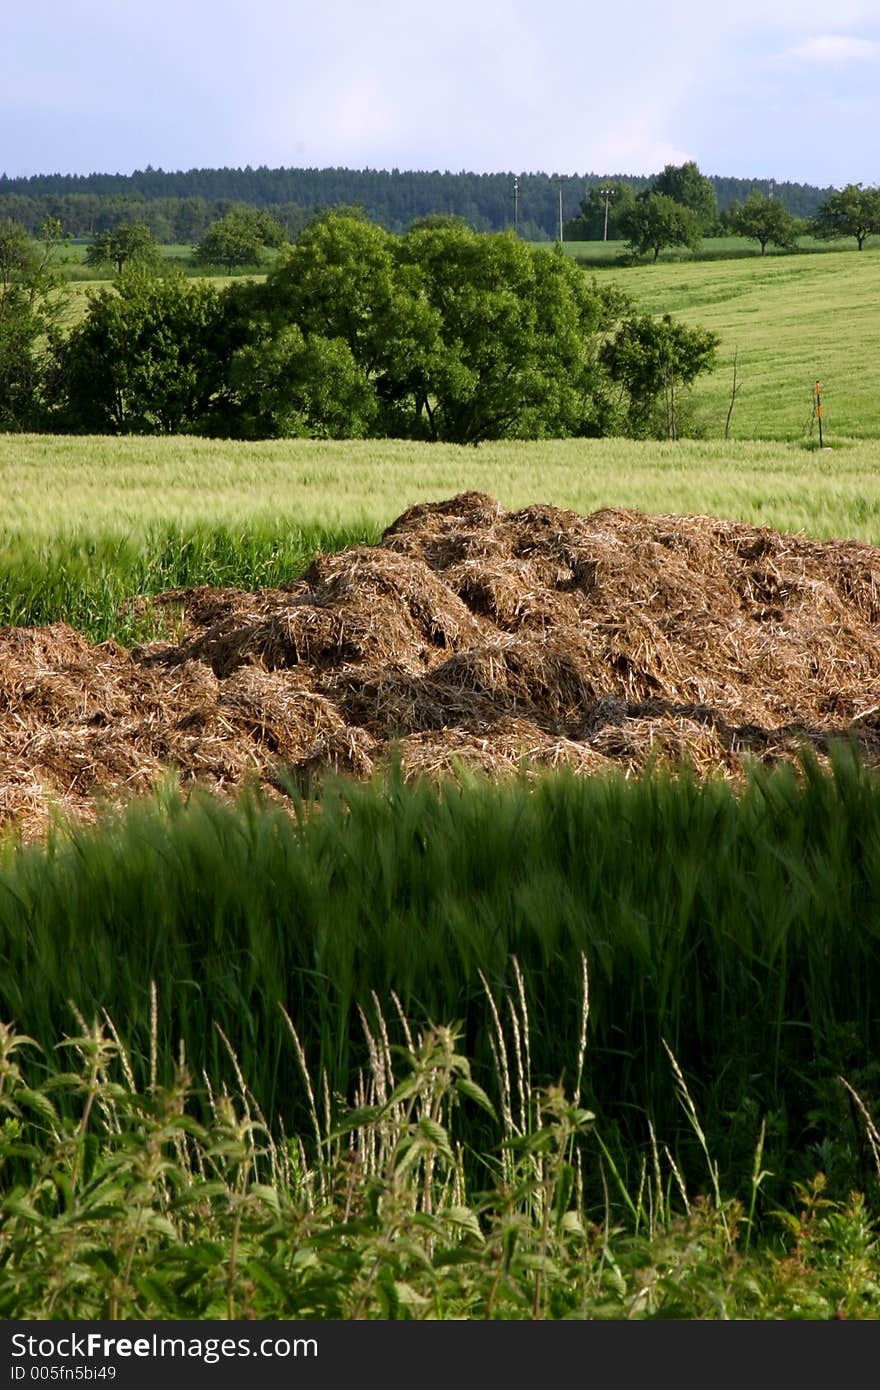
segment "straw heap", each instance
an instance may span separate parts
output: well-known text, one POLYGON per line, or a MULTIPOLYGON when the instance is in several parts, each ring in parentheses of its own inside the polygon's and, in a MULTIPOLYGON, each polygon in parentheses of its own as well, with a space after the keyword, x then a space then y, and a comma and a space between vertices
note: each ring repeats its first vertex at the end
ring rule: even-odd
POLYGON ((609 508, 586 517, 542 504, 507 513, 490 496, 470 491, 448 501, 411 508, 387 529, 379 544, 320 557, 302 579, 283 589, 251 593, 203 588, 165 593, 156 601, 179 620, 180 640, 125 650, 112 642, 93 646, 67 626, 0 630, 0 820, 38 834, 52 806, 93 815, 96 793, 115 799, 150 788, 171 765, 187 780, 229 790, 248 778, 276 787, 279 767, 304 785, 328 770, 365 777, 397 753, 406 775, 438 775, 461 764, 494 773, 563 762, 584 773, 615 765, 629 770, 686 756, 700 774, 742 775, 744 755, 770 760, 793 757, 806 742, 822 757, 833 737, 855 734, 868 761, 880 752, 880 548, 856 542, 816 541, 710 517, 655 516, 609 508))

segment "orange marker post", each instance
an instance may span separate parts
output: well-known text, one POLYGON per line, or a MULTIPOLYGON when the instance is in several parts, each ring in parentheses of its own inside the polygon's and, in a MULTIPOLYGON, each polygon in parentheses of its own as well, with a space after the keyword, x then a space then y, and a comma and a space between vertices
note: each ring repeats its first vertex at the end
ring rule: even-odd
POLYGON ((820 448, 824 448, 823 441, 822 422, 821 393, 820 384, 818 380, 816 383, 816 392, 817 412, 819 435, 819 440, 820 448))

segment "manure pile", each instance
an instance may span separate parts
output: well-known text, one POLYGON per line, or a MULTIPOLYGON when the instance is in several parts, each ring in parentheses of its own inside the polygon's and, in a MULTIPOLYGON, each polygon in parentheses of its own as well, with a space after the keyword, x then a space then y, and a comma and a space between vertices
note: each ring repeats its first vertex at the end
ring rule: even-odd
POLYGON ((438 775, 460 764, 495 774, 515 770, 522 760, 589 773, 614 766, 630 770, 686 755, 700 773, 741 774, 744 754, 768 760, 793 758, 805 742, 822 757, 833 737, 855 732, 867 761, 880 761, 880 548, 856 542, 818 542, 709 517, 656 516, 608 508, 586 517, 542 504, 509 513, 489 496, 469 491, 448 501, 412 507, 387 529, 378 545, 321 556, 302 579, 285 588, 254 593, 204 588, 170 592, 155 600, 179 623, 179 642, 155 642, 128 651, 113 643, 92 645, 66 625, 0 630, 0 821, 35 833, 45 825, 49 806, 92 815, 96 794, 115 799, 146 790, 172 765, 184 780, 230 790, 250 778, 274 788, 279 767, 303 785, 329 771, 364 777, 398 753, 406 774, 438 775))

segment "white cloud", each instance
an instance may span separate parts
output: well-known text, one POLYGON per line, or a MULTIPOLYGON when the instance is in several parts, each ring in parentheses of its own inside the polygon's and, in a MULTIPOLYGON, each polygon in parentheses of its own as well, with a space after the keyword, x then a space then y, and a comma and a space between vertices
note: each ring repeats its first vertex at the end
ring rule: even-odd
POLYGON ((858 37, 825 34, 815 36, 788 50, 787 56, 807 62, 823 63, 827 62, 876 61, 880 58, 880 43, 858 37))

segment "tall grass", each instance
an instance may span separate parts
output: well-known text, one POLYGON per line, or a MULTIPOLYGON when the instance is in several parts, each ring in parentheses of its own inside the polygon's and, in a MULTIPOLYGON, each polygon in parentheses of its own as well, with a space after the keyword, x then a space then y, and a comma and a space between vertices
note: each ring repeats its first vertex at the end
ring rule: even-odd
POLYGON ((65 621, 96 642, 112 637, 127 642, 167 632, 163 615, 146 604, 128 602, 134 596, 146 599, 166 590, 203 584, 256 589, 281 586, 300 576, 317 554, 359 543, 372 544, 378 537, 378 528, 366 526, 328 528, 318 525, 292 526, 276 530, 258 526, 238 529, 222 525, 171 526, 148 528, 144 536, 60 536, 37 541, 18 536, 8 542, 0 554, 0 625, 25 626, 65 621))
POLYGON ((876 441, 840 440, 832 432, 829 452, 781 442, 685 440, 670 444, 619 439, 512 441, 474 447, 394 441, 216 441, 182 437, 127 438, 5 435, 0 453, 4 537, 39 541, 62 534, 141 537, 148 528, 226 525, 234 529, 263 528, 281 532, 290 525, 385 526, 410 505, 445 498, 470 488, 488 492, 510 509, 541 501, 585 513, 606 506, 630 506, 647 511, 709 514, 821 536, 846 536, 880 543, 878 492, 880 465, 876 441))
MULTIPOLYGON (((841 749, 831 776, 816 769, 756 771, 740 795, 722 783, 667 777, 579 779, 558 775, 527 784, 347 785, 327 790, 318 810, 295 800, 296 815, 249 798, 235 806, 195 794, 187 803, 173 790, 107 818, 98 829, 56 830, 44 846, 5 845, 0 876, 0 1014, 50 1049, 74 999, 87 1017, 103 1007, 126 1022, 137 1084, 150 1080, 151 981, 158 986, 158 1055, 172 1058, 182 1040, 194 1070, 233 1080, 224 1035, 237 1054, 261 1108, 292 1126, 310 1121, 279 1005, 293 1019, 310 1068, 326 1076, 329 1094, 346 1094, 350 1077, 367 1061, 358 1009, 372 1019, 375 999, 394 993, 408 1015, 459 1020, 478 1082, 492 1070, 495 1035, 487 988, 503 1016, 521 1000, 530 1019, 531 1055, 522 1063, 533 1084, 574 1086, 584 956, 590 971, 590 1026, 581 1087, 628 1189, 650 1144, 646 1116, 662 1131, 685 1182, 706 1181, 705 1159, 668 1068, 667 1045, 690 1089, 723 1184, 736 1190, 764 1127, 768 1187, 806 1179, 820 1162, 835 1193, 856 1186, 874 1193, 863 1123, 841 1076, 873 1105, 879 1081, 877 1001, 880 979, 880 783, 841 749)), ((478 1114, 467 1139, 478 1152, 482 1139, 478 1114)))

